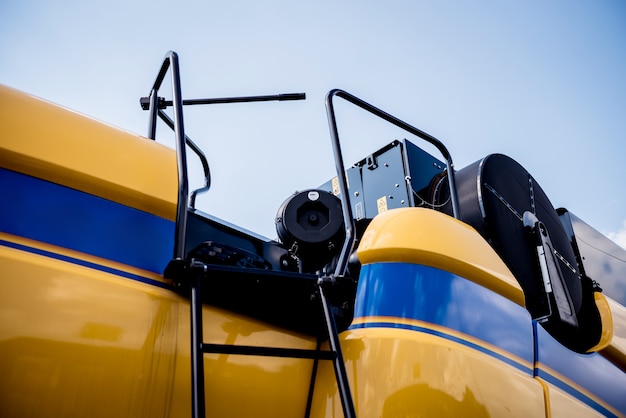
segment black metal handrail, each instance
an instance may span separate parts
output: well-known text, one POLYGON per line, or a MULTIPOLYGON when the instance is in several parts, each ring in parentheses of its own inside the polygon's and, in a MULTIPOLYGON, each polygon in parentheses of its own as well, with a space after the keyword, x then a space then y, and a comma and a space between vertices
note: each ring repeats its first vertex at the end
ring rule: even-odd
POLYGON ((178 175, 179 181, 174 255, 174 259, 182 259, 186 256, 185 249, 185 235, 187 220, 187 207, 195 208, 197 195, 209 191, 211 184, 210 168, 206 156, 202 151, 184 132, 183 113, 182 106, 197 105, 273 101, 289 101, 306 99, 306 93, 290 93, 270 95, 246 96, 218 98, 182 99, 180 73, 177 54, 172 51, 168 51, 148 97, 139 98, 142 109, 150 111, 148 137, 154 140, 156 136, 156 129, 157 117, 162 120, 175 132, 178 175), (188 145, 199 158, 203 168, 204 182, 203 186, 189 193, 187 166, 186 145, 188 145), (158 92, 171 66, 172 72, 172 101, 158 96, 158 92), (162 110, 168 107, 174 107, 174 121, 162 110))
POLYGON ((449 152, 442 142, 430 135, 391 115, 351 94, 339 89, 334 89, 326 94, 326 107, 340 191, 343 197, 342 204, 346 229, 346 237, 334 273, 335 277, 340 277, 344 275, 356 240, 355 233, 355 224, 352 214, 352 210, 348 193, 347 179, 339 137, 333 99, 336 96, 341 98, 408 132, 428 142, 437 148, 446 161, 453 214, 455 218, 459 219, 459 205, 452 159, 449 152))
MULTIPOLYGON (((170 265, 180 264, 195 273, 190 286, 192 386, 192 417, 197 418, 204 418, 206 409, 204 394, 204 353, 217 353, 247 355, 303 358, 333 361, 345 417, 355 417, 354 409, 332 310, 323 288, 325 282, 319 277, 316 282, 330 340, 330 351, 320 350, 319 340, 316 350, 269 347, 239 346, 223 344, 208 344, 203 342, 202 307, 202 283, 209 271, 209 266, 196 260, 186 260, 187 255, 185 249, 187 226, 188 206, 194 207, 196 195, 209 189, 211 181, 209 165, 205 155, 200 149, 184 132, 183 105, 232 103, 270 101, 302 100, 306 98, 305 93, 295 93, 261 96, 232 97, 228 98, 182 100, 178 55, 174 51, 168 51, 148 97, 140 98, 142 109, 150 111, 148 137, 155 140, 157 117, 162 120, 175 132, 178 178, 178 195, 174 250, 174 258, 170 265), (189 194, 186 149, 187 145, 198 155, 202 163, 205 179, 205 185, 189 194), (172 101, 159 97, 158 93, 167 73, 171 68, 172 101), (170 106, 174 108, 174 116, 173 120, 162 110, 170 106)), ((307 404, 307 414, 310 412, 313 386, 311 384, 307 404)), ((310 379, 313 385, 314 373, 310 379)))
MULTIPOLYGON (((169 69, 171 68, 172 98, 172 104, 174 113, 173 127, 175 135, 178 178, 178 196, 174 245, 174 259, 184 259, 186 255, 185 248, 185 239, 187 220, 188 183, 186 149, 187 139, 184 131, 183 110, 183 101, 182 97, 178 56, 175 52, 169 51, 166 55, 149 95, 149 105, 148 109, 150 113, 148 137, 154 140, 156 135, 156 121, 159 114, 159 102, 158 91, 162 84, 169 69)), ((141 101, 143 108, 146 101, 144 97, 141 101)))
MULTIPOLYGON (((201 149, 185 134, 185 139, 186 143, 199 158, 202 165, 204 177, 204 185, 201 187, 192 191, 189 196, 188 206, 195 209, 195 204, 197 195, 209 191, 211 184, 211 178, 210 169, 207 158, 201 149)), ((158 116, 173 130, 175 130, 175 123, 162 109, 158 109, 158 116)))

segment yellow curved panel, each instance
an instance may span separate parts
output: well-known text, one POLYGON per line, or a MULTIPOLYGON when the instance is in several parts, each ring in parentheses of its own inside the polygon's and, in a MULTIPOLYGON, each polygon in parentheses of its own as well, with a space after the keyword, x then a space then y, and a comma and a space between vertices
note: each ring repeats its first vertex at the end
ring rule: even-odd
MULTIPOLYGON (((458 343, 432 335, 400 329, 387 329, 367 328, 347 331, 341 334, 341 342, 346 368, 357 416, 362 417, 387 417, 391 418, 412 416, 429 417, 498 417, 511 416, 530 417, 545 416, 543 388, 533 377, 490 356, 458 343)), ((321 361, 316 383, 311 416, 343 416, 332 365, 321 361)))
POLYGON ((175 155, 173 150, 142 137, 121 130, 13 89, 0 85, 0 123, 3 129, 0 139, 0 166, 18 172, 40 178, 127 205, 171 220, 175 219, 178 181, 175 155))
POLYGON ((555 386, 538 377, 534 377, 544 388, 546 399, 546 416, 552 418, 590 417, 601 417, 604 416, 592 409, 574 397, 570 396, 555 386))
POLYGON ((374 218, 365 232, 359 245, 357 254, 362 265, 378 262, 405 262, 421 264, 445 270, 473 281, 525 307, 524 294, 516 279, 504 263, 484 239, 470 226, 447 215, 429 209, 417 208, 400 208, 381 213, 374 218))
POLYGON ((594 299, 600 315, 602 327, 601 336, 599 342, 595 346, 588 350, 588 352, 593 352, 601 350, 607 347, 611 342, 613 335, 613 320, 610 307, 607 299, 602 293, 594 292, 594 299))
POLYGON ((607 301, 610 309, 613 327, 613 333, 610 343, 602 349, 601 353, 619 366, 622 370, 626 370, 626 307, 609 298, 605 298, 607 301))
POLYGON ((34 248, 38 250, 45 251, 57 254, 61 256, 82 260, 86 262, 121 271, 143 277, 148 279, 166 284, 171 282, 163 278, 163 276, 154 272, 134 267, 108 259, 95 256, 66 248, 48 244, 14 235, 0 232, 0 239, 20 245, 34 248))
MULTIPOLYGON (((3 290, 0 297, 0 415, 15 417, 80 417, 87 416, 128 417, 190 417, 191 411, 190 306, 185 298, 169 290, 80 265, 0 245, 0 267, 3 290)), ((291 417, 304 415, 314 360, 309 359, 213 354, 206 354, 204 358, 207 417, 291 417)), ((269 326, 256 320, 208 306, 203 306, 204 340, 210 343, 315 349, 316 339, 269 326)))
POLYGON ((6 247, 0 245, 0 267, 3 273, 3 291, 0 295, 0 369, 3 377, 0 381, 0 403, 3 416, 23 417, 28 416, 94 416, 94 410, 107 411, 108 416, 167 417, 169 399, 172 390, 176 352, 180 297, 157 287, 123 279, 100 271, 6 247))

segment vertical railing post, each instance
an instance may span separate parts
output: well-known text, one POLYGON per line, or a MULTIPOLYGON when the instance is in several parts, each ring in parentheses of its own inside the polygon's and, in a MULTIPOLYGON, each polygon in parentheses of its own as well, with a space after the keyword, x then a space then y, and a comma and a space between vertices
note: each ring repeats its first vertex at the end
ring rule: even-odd
POLYGON ((356 414, 344 362, 338 333, 331 306, 326 296, 324 288, 325 284, 323 278, 318 278, 318 287, 329 338, 329 345, 334 355, 333 364, 341 402, 344 415, 345 418, 355 418, 356 414))
POLYGON ((201 283, 206 271, 206 265, 199 263, 203 269, 201 273, 192 267, 192 274, 196 275, 192 278, 192 282, 190 297, 191 319, 191 333, 192 379, 192 418, 205 418, 205 413, 204 372, 203 331, 202 305, 201 290, 201 283))
MULTIPOLYGON (((151 139, 155 139, 156 133, 156 122, 159 115, 159 104, 158 91, 169 68, 171 72, 173 119, 173 127, 175 135, 175 139, 178 179, 178 195, 174 244, 174 260, 182 260, 186 259, 186 235, 188 208, 188 183, 186 149, 187 139, 184 130, 183 103, 178 56, 175 52, 169 51, 166 55, 149 96, 149 108, 150 114, 148 135, 151 139)), ((201 281, 204 275, 198 272, 196 266, 191 265, 189 274, 196 274, 191 280, 190 296, 192 379, 192 417, 197 418, 205 418, 204 382, 204 370, 202 341, 203 337, 202 314, 201 281)))
POLYGON ((183 101, 182 97, 178 57, 175 52, 169 51, 168 58, 170 62, 172 77, 172 94, 175 130, 176 149, 178 173, 178 196, 175 237, 175 245, 174 258, 180 259, 184 259, 186 255, 185 248, 185 234, 187 222, 188 196, 188 184, 186 150, 186 144, 184 128, 183 111, 183 101))

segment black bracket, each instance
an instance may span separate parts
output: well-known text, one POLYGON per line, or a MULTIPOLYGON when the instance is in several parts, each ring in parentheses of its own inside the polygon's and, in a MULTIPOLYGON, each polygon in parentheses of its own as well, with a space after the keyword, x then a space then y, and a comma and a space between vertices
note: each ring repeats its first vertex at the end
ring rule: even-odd
POLYGON ((576 328, 578 327, 578 323, 575 310, 557 258, 556 254, 546 227, 532 212, 526 211, 523 215, 523 222, 525 227, 535 241, 537 255, 545 292, 548 299, 548 303, 550 310, 546 316, 538 319, 539 322, 546 322, 552 314, 552 298, 553 300, 560 320, 576 328))

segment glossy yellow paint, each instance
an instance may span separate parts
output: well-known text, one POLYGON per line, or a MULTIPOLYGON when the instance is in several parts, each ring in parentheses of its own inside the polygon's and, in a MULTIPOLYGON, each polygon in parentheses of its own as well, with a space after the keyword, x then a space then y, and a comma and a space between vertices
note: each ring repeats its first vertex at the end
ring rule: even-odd
POLYGON ((385 322, 392 322, 399 325, 406 325, 410 327, 424 328, 466 341, 474 345, 479 346, 510 360, 530 370, 534 365, 519 357, 514 355, 507 351, 479 339, 455 330, 446 327, 423 321, 407 318, 392 317, 372 316, 355 318, 351 325, 358 325, 370 323, 385 322))
POLYGON ((491 290, 513 301, 521 306, 525 306, 524 294, 520 286, 509 269, 484 239, 470 226, 442 213, 422 208, 400 208, 381 213, 374 218, 363 236, 358 248, 357 255, 362 264, 381 262, 406 262, 420 264, 437 268, 459 275, 491 290))
POLYGON ((49 252, 63 256, 85 261, 91 263, 108 268, 118 270, 135 275, 166 284, 172 282, 164 279, 162 275, 146 270, 134 267, 104 258, 94 256, 62 247, 56 246, 10 234, 0 232, 0 240, 6 241, 43 251, 49 252))
POLYGON ((0 139, 0 166, 15 171, 44 179, 169 219, 175 220, 178 181, 175 154, 173 150, 142 137, 118 129, 95 120, 10 88, 0 85, 0 123, 4 129, 0 139))
MULTIPOLYGON (((570 387, 612 412, 616 416, 620 416, 619 412, 588 390, 570 379, 541 362, 537 362, 536 367, 556 378, 570 387)), ((576 405, 578 402, 575 398, 564 394, 562 395, 570 398, 568 399, 563 399, 556 403, 549 405, 549 409, 554 412, 558 408, 563 408, 567 411, 578 409, 576 405)), ((536 380, 541 380, 545 385, 547 383, 550 400, 553 400, 553 393, 561 392, 559 389, 548 383, 538 378, 536 380)), ((580 415, 581 416, 588 416, 588 414, 580 415)))
POLYGON ((5 247, 0 247, 0 263, 3 273, 3 291, 0 295, 0 362, 3 378, 0 382, 0 409, 9 416, 167 416, 177 347, 176 333, 179 303, 175 296, 153 286, 145 286, 94 270, 5 247))
MULTIPOLYGON (((190 355, 189 306, 187 299, 169 290, 117 276, 101 271, 0 245, 0 264, 4 288, 0 295, 0 385, 0 409, 2 416, 21 417, 190 417, 190 355)), ((313 360, 220 355, 205 355, 207 416, 275 417, 303 416, 305 408, 313 360)), ((235 314, 205 306, 203 311, 205 340, 211 342, 313 349, 316 343, 315 339, 283 331, 235 314)))
MULTIPOLYGON (((0 245, 0 268, 3 286, 0 302, 0 415, 15 417, 187 417, 191 415, 189 301, 169 289, 117 276, 103 271, 0 245)), ((359 417, 436 416, 558 416, 586 414, 590 409, 558 390, 488 354, 433 335, 398 329, 367 328, 347 331, 341 334, 342 348, 359 417)), ((174 151, 151 141, 122 131, 0 85, 0 121, 6 129, 0 140, 0 166, 26 173, 173 220, 175 216, 177 176, 174 151)), ((469 279, 524 307, 524 294, 509 270, 478 233, 464 223, 432 210, 411 208, 383 212, 372 221, 359 246, 358 257, 363 264, 382 262, 411 262, 443 269, 469 279)), ((313 360, 206 354, 205 363, 207 416, 266 417, 304 416, 313 360)), ((314 349, 316 339, 285 331, 236 314, 204 306, 204 340, 213 343, 314 349)), ((626 370, 626 308, 602 297, 598 301, 604 324, 602 342, 595 348, 626 370)), ((321 362, 316 380, 312 416, 343 417, 332 363, 321 362)), ((167 287, 167 282, 159 275, 122 264, 0 232, 0 239, 138 275, 167 287)), ((486 343, 448 329, 412 320, 411 325, 430 327, 480 346, 486 343)), ((534 367, 496 347, 487 348, 529 369, 534 367)))
MULTIPOLYGON (((530 376, 490 356, 449 340, 432 335, 398 329, 368 328, 347 331, 341 335, 344 358, 358 417, 455 417, 460 416, 483 417, 505 417, 510 416, 545 417, 543 389, 540 383, 530 376)), ((331 365, 321 364, 316 384, 312 416, 343 417, 331 365)))
POLYGON ((602 327, 601 336, 599 342, 595 346, 588 350, 588 352, 594 352, 599 351, 607 347, 610 343, 612 339, 614 326, 610 307, 607 298, 602 293, 596 292, 594 294, 594 299, 600 315, 602 327))
POLYGON ((566 418, 599 417, 603 417, 599 413, 578 400, 540 378, 535 379, 543 385, 546 395, 546 417, 551 418, 566 418))
POLYGON ((610 342, 608 345, 601 349, 600 353, 609 359, 624 371, 626 371, 626 307, 607 297, 606 299, 610 308, 611 316, 613 324, 613 334, 610 342))

